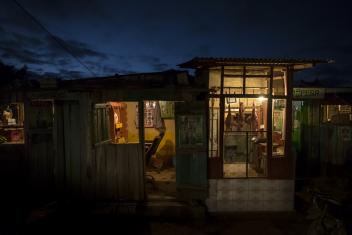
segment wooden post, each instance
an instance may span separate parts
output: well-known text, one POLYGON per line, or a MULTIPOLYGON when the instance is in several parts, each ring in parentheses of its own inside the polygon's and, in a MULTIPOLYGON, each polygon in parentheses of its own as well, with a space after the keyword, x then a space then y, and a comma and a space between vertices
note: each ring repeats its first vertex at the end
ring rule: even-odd
POLYGON ((220 127, 219 149, 220 161, 222 177, 221 177, 222 179, 224 174, 223 163, 223 146, 224 128, 224 98, 223 94, 224 80, 224 66, 221 66, 221 81, 220 100, 220 127))
POLYGON ((271 171, 272 153, 272 113, 273 115, 272 106, 272 94, 273 74, 273 66, 271 66, 270 69, 270 76, 269 87, 268 98, 267 117, 267 177, 271 177, 271 171))
MULTIPOLYGON (((144 102, 143 100, 139 100, 138 103, 138 115, 139 133, 139 140, 141 148, 143 161, 143 171, 142 173, 144 177, 145 175, 145 166, 146 164, 145 160, 144 141, 145 143, 144 136, 144 102)), ((145 199, 146 197, 146 185, 144 182, 144 192, 143 194, 145 199)))
POLYGON ((243 66, 242 77, 243 86, 242 89, 242 93, 243 95, 246 94, 246 77, 245 79, 246 75, 246 66, 243 66))
POLYGON ((285 133, 286 131, 285 140, 285 154, 287 159, 288 167, 288 176, 292 178, 294 177, 295 171, 294 167, 295 165, 295 159, 293 158, 292 151, 292 105, 293 89, 292 85, 293 79, 293 70, 292 66, 288 66, 286 67, 287 75, 286 79, 287 81, 287 88, 286 113, 286 126, 285 133))

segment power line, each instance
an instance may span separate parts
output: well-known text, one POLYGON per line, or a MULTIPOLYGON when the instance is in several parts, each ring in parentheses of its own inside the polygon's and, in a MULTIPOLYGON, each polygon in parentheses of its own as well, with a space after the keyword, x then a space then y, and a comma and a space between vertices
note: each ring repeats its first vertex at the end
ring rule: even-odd
POLYGON ((27 10, 16 0, 12 0, 18 7, 24 11, 26 15, 27 15, 43 30, 50 36, 53 41, 54 41, 69 54, 82 66, 90 73, 94 76, 96 76, 96 74, 86 65, 78 58, 70 48, 65 45, 65 42, 64 42, 56 37, 42 24, 27 10))

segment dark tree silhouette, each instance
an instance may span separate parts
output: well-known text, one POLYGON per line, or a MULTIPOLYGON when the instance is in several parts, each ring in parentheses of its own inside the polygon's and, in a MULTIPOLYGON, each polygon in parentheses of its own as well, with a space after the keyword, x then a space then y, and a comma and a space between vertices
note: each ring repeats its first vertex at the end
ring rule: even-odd
POLYGON ((2 87, 6 86, 7 87, 11 87, 22 86, 26 84, 29 76, 28 69, 26 65, 23 66, 19 69, 17 69, 13 66, 4 64, 0 59, 0 86, 2 87))

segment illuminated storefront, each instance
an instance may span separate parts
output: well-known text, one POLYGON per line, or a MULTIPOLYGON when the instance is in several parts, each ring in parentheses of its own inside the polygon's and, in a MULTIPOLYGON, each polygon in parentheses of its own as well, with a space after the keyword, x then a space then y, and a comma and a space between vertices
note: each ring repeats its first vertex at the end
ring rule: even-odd
MULTIPOLYGON (((195 58, 181 65, 181 67, 196 69, 196 82, 208 87, 208 165, 209 195, 207 199, 207 204, 210 211, 258 211, 293 210, 294 183, 294 158, 291 151, 292 115, 292 98, 293 94, 292 81, 294 72, 300 70, 313 67, 316 63, 326 63, 326 61, 285 59, 215 58, 195 58)), ((313 95, 320 95, 316 91, 313 95)), ((308 95, 303 91, 302 95, 308 95)))

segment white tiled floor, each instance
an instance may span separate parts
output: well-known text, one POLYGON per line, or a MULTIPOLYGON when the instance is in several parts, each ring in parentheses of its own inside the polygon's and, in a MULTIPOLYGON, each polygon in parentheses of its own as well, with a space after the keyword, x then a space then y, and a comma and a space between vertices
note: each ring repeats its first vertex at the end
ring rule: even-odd
MULTIPOLYGON (((232 164, 227 163, 225 164, 224 165, 224 177, 239 178, 243 177, 247 177, 246 172, 247 164, 245 163, 230 163, 232 164)), ((261 177, 265 176, 264 173, 260 173, 255 170, 251 167, 251 164, 248 164, 248 177, 261 177)))
POLYGON ((215 212, 216 211, 285 211, 293 209, 294 181, 292 180, 281 180, 259 179, 221 179, 217 180, 209 180, 209 197, 206 202, 208 206, 209 211, 215 212))

